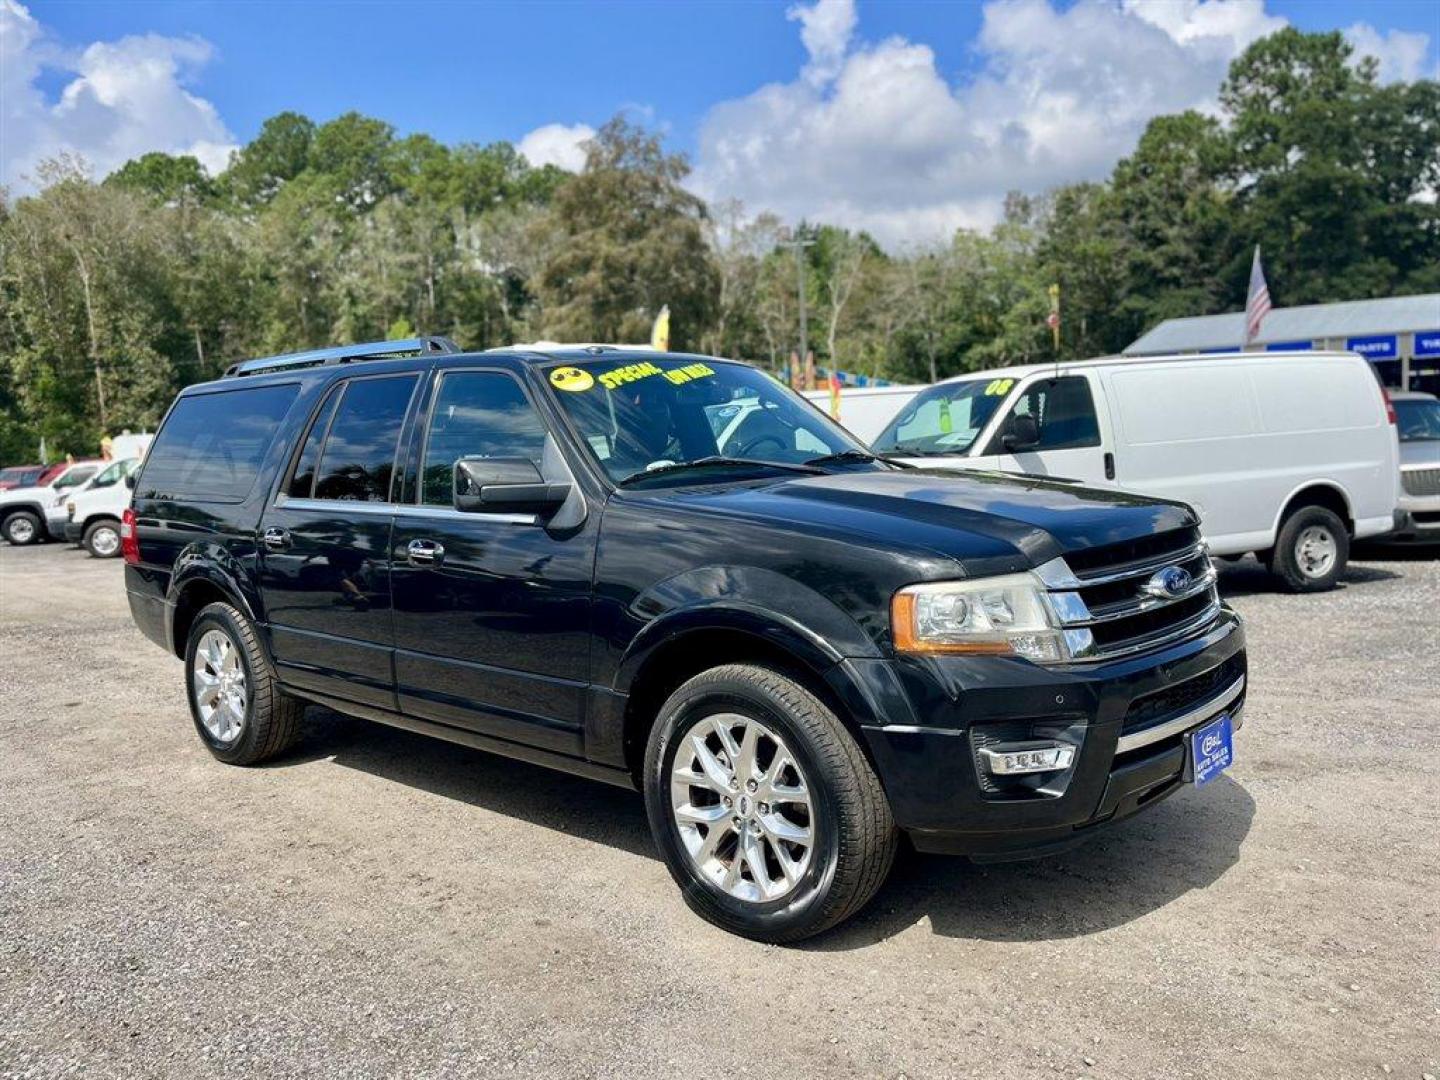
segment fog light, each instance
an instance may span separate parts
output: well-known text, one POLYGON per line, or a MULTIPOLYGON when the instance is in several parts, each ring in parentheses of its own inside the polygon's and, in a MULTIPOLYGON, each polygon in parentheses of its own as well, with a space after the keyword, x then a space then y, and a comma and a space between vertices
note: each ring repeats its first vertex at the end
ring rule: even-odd
POLYGON ((1074 759, 1075 747, 1061 743, 1031 744, 981 748, 980 752, 984 759, 990 772, 996 775, 1015 775, 1056 771, 1069 768, 1074 759))

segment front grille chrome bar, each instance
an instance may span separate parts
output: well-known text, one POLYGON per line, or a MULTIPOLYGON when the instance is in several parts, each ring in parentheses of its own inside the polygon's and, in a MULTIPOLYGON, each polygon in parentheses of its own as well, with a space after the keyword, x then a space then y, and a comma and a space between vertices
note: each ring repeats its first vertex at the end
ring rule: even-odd
POLYGON ((1121 736, 1117 744, 1116 753, 1122 753, 1155 743, 1182 732, 1216 715, 1239 698, 1245 689, 1246 677, 1242 675, 1217 695, 1177 716, 1131 734, 1121 736))
POLYGON ((1215 584, 1218 575, 1213 565, 1207 565, 1205 569, 1194 577, 1189 588, 1177 594, 1165 596, 1144 595, 1132 600, 1106 605, 1092 610, 1087 607, 1082 597, 1075 593, 1061 593, 1051 594, 1054 609, 1065 627, 1094 625, 1140 615, 1197 596, 1215 584))
POLYGON ((1192 560, 1207 552, 1207 543, 1203 540, 1185 548, 1159 556, 1155 556, 1117 567, 1108 568, 1102 572, 1073 574, 1076 587, 1088 587, 1147 576, 1162 568, 1192 560))

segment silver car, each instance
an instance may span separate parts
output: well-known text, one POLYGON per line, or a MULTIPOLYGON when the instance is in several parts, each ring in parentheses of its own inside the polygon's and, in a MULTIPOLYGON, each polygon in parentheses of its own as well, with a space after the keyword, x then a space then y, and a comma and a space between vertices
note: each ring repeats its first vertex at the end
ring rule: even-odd
POLYGON ((1431 394, 1415 391, 1393 391, 1390 395, 1396 411, 1400 449, 1401 489, 1398 507, 1402 517, 1396 532, 1385 539, 1425 543, 1440 543, 1440 399, 1431 394))

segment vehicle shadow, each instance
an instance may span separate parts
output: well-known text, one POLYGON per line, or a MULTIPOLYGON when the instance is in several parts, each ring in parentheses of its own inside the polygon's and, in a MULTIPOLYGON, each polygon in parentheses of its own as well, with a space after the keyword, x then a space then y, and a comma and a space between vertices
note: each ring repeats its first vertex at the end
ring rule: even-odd
POLYGON ((303 738, 289 753, 262 768, 280 769, 322 760, 549 829, 642 855, 656 857, 641 796, 635 792, 362 719, 354 719, 315 705, 306 710, 303 738))
POLYGON ((1188 787, 1134 819, 1119 823, 1067 853, 1032 861, 979 865, 958 857, 902 854, 888 883, 860 916, 802 947, 826 952, 867 947, 926 920, 935 935, 993 941, 1046 941, 1078 937, 1118 927, 1161 908, 1193 890, 1207 888, 1238 861, 1240 846, 1250 829, 1256 804, 1241 785, 1223 776, 1201 791, 1188 787))
MULTIPOLYGON (((1264 565, 1250 555, 1236 562, 1217 561, 1219 590, 1223 599, 1255 595, 1272 594, 1282 595, 1288 593, 1275 577, 1270 574, 1264 565)), ((1359 565, 1350 561, 1340 582, 1341 589, 1401 578, 1401 574, 1387 568, 1359 565)))
MULTIPOLYGON (((979 866, 961 858, 903 852, 887 884, 862 914, 834 931, 800 946, 825 952, 869 947, 928 919, 932 932, 946 937, 1033 941, 1074 937, 1114 928, 1162 907, 1191 890, 1204 889, 1234 865, 1254 815, 1254 801, 1239 784, 1223 776, 1201 792, 1188 787, 1134 819, 1102 832, 1074 851, 1037 861, 979 866)), ((657 859, 640 795, 622 789, 311 706, 307 713, 305 735, 292 752, 268 767, 282 768, 323 760, 568 835, 657 859)))

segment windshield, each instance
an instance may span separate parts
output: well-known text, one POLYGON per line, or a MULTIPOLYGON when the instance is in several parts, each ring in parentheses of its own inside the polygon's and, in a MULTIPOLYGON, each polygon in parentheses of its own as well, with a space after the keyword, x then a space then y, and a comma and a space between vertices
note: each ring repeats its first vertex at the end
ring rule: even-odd
POLYGON ((1394 402, 1398 423, 1400 442, 1440 440, 1440 399, 1416 399, 1399 400, 1394 402))
MULTIPOLYGON (((672 467, 714 458, 739 459, 742 472, 771 467, 788 470, 822 456, 863 449, 851 436, 798 395, 768 375, 744 365, 715 361, 700 362, 669 358, 637 361, 632 357, 565 364, 548 369, 547 378, 559 404, 610 477, 617 482, 644 479, 646 472, 680 472, 672 467)), ((733 479, 722 469, 704 472, 685 471, 685 481, 733 479)))
POLYGON ((873 443, 873 449, 879 452, 925 455, 959 455, 967 452, 1016 382, 1010 378, 970 380, 939 384, 920 394, 893 420, 873 443))
POLYGON ((96 466, 88 465, 70 469, 57 479, 54 483, 54 487, 58 489, 64 489, 76 486, 90 479, 97 470, 96 466))

